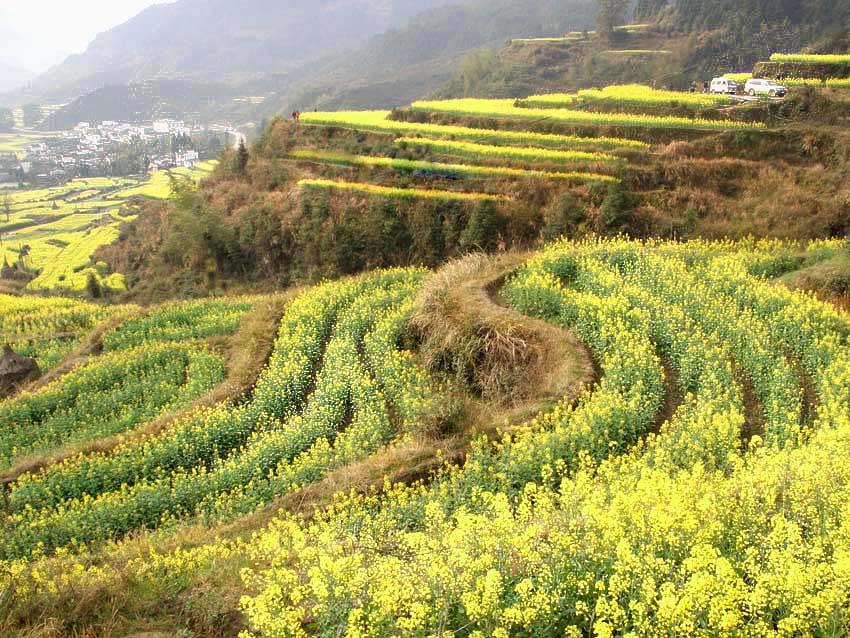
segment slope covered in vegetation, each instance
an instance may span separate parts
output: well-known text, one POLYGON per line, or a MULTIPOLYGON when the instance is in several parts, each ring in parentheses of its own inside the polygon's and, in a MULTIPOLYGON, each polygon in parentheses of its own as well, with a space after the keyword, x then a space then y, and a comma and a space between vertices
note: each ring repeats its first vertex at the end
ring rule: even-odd
MULTIPOLYGON (((15 348, 35 358, 47 373, 0 400, 0 483, 4 491, 0 545, 0 635, 33 638, 76 636, 232 638, 569 636, 573 638, 691 636, 734 638, 843 636, 849 633, 850 409, 850 219, 848 101, 840 86, 809 86, 828 59, 806 53, 768 63, 802 65, 789 99, 736 99, 629 84, 548 92, 538 88, 515 97, 422 99, 391 111, 316 111, 272 122, 250 149, 230 150, 202 183, 173 182, 170 198, 148 198, 114 243, 94 256, 125 277, 124 304, 16 295, 0 295, 0 328, 15 348)), ((637 67, 668 50, 638 46, 652 24, 616 30, 624 40, 605 54, 637 67)), ((553 41, 518 43, 532 48, 584 44, 592 34, 569 33, 553 41)), ((166 189, 163 183, 122 188, 120 199, 166 189)))
MULTIPOLYGON (((137 411, 116 436, 66 450, 61 442, 7 471, 6 532, 0 545, 2 632, 13 635, 124 635, 129 631, 190 631, 197 635, 307 636, 358 631, 373 637, 448 631, 460 636, 495 635, 655 635, 658 627, 701 635, 730 636, 779 636, 793 625, 803 636, 847 627, 844 516, 848 478, 845 467, 849 317, 828 304, 774 283, 773 278, 817 266, 848 252, 847 242, 649 242, 560 241, 527 256, 469 257, 434 274, 418 269, 382 270, 305 289, 289 300, 233 299, 131 311, 102 334, 104 352, 44 389, 25 392, 0 403, 6 414, 29 409, 34 427, 54 432, 56 412, 33 405, 70 405, 62 431, 91 432, 83 403, 89 384, 112 373, 116 364, 133 368, 174 347, 221 353, 229 370, 254 337, 275 332, 273 352, 260 372, 265 348, 252 345, 246 393, 212 391, 191 407, 175 406, 165 395, 146 396, 168 414, 137 411)), ((107 420, 136 404, 115 385, 98 404, 107 420)), ((189 362, 186 383, 197 383, 206 374, 189 362)))
POLYGON ((567 93, 535 95, 527 99, 417 101, 407 108, 385 111, 304 113, 299 122, 275 120, 245 156, 230 155, 197 191, 183 189, 173 202, 152 206, 123 231, 121 241, 99 254, 113 269, 126 275, 131 298, 156 299, 175 293, 187 295, 270 282, 285 285, 381 267, 417 265, 434 266, 471 249, 526 248, 564 234, 577 238, 591 233, 674 238, 761 235, 799 239, 844 235, 848 230, 846 173, 850 138, 838 124, 847 115, 846 103, 814 89, 802 89, 783 104, 739 102, 635 85, 567 93))

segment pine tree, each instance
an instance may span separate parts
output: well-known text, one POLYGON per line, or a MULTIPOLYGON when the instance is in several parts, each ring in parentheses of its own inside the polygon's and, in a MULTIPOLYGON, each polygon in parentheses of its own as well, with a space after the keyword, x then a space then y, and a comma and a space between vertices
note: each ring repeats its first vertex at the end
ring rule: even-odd
POLYGON ((622 23, 627 9, 629 5, 629 0, 597 0, 599 10, 596 16, 599 36, 610 40, 614 32, 614 28, 622 23))
POLYGON ((493 251, 498 245, 505 225, 505 220, 495 203, 488 200, 478 204, 472 213, 466 228, 461 235, 461 246, 467 250, 493 251))
POLYGON ((637 203, 631 192, 620 183, 609 185, 608 193, 600 209, 600 218, 605 232, 611 235, 616 235, 622 233, 628 233, 633 230, 633 225, 637 203))
POLYGON ((244 138, 242 138, 237 149, 234 160, 234 172, 238 175, 244 175, 248 163, 249 155, 247 148, 246 149, 244 138))
POLYGON ((637 23, 653 21, 657 18, 660 12, 668 6, 668 0, 638 0, 634 14, 634 19, 637 23))
POLYGON ((93 299, 97 299, 101 298, 103 292, 100 283, 97 278, 97 277, 93 272, 89 272, 87 277, 86 286, 86 290, 89 297, 93 299))

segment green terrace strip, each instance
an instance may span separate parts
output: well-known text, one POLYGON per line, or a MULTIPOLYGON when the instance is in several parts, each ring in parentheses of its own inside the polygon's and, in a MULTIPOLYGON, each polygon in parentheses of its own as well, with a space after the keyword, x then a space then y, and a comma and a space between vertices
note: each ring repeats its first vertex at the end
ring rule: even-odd
POLYGON ((160 306, 146 315, 128 320, 113 330, 105 334, 103 338, 104 349, 108 351, 118 350, 147 344, 163 342, 177 342, 223 335, 231 335, 236 332, 243 317, 254 305, 257 299, 253 298, 238 297, 238 298, 175 302, 160 306))
POLYGON ((654 55, 668 55, 672 53, 670 50, 645 50, 636 49, 632 50, 606 50, 604 54, 613 55, 631 56, 654 55))
POLYGON ((770 61, 775 62, 803 63, 814 64, 845 64, 850 65, 850 54, 804 54, 800 53, 786 54, 775 53, 770 56, 770 61))
POLYGON ((570 34, 566 36, 556 37, 519 38, 513 39, 510 41, 513 43, 567 43, 579 41, 583 39, 583 35, 580 33, 576 34, 570 34))
POLYGON ((411 172, 415 171, 437 175, 464 175, 476 177, 499 177, 523 179, 534 178, 557 179, 588 182, 598 181, 605 182, 619 182, 617 178, 607 175, 579 172, 556 172, 485 166, 441 163, 393 158, 360 156, 321 151, 297 150, 289 155, 293 158, 306 161, 347 166, 365 166, 411 172))
POLYGON ((830 88, 838 88, 843 89, 850 88, 850 78, 830 78, 826 79, 806 78, 787 78, 779 82, 789 87, 800 86, 810 86, 830 88))
POLYGON ((366 183, 359 183, 318 179, 303 179, 298 182, 299 186, 308 188, 345 190, 366 195, 389 197, 477 201, 485 200, 496 201, 507 201, 512 199, 506 196, 481 193, 460 192, 412 188, 406 189, 387 187, 366 183))
MULTIPOLYGON (((588 31, 574 31, 570 32, 564 36, 554 37, 518 38, 511 40, 511 42, 531 43, 540 42, 572 42, 581 40, 588 36, 596 36, 596 30, 590 30, 588 31)), ((614 28, 615 32, 636 33, 646 30, 653 25, 650 23, 640 23, 642 24, 621 25, 614 28)))
POLYGON ((575 94, 554 94, 534 95, 516 102, 517 107, 530 108, 568 108, 587 103, 602 101, 617 104, 637 106, 668 105, 676 104, 694 107, 708 107, 731 104, 733 100, 729 96, 658 90, 642 85, 635 84, 611 86, 601 89, 584 89, 575 94))
POLYGON ((11 345, 19 354, 34 358, 43 373, 52 368, 74 349, 86 332, 92 329, 103 320, 127 307, 114 306, 108 307, 66 298, 0 295, 0 334, 5 342, 11 345))
POLYGON ((544 149, 482 145, 459 141, 434 140, 419 138, 402 137, 394 141, 399 145, 415 145, 427 147, 433 151, 478 160, 496 159, 518 161, 528 163, 548 162, 562 164, 586 163, 615 164, 622 162, 621 158, 613 155, 575 151, 559 151, 544 149))
POLYGON ((129 430, 163 413, 184 407, 223 379, 225 372, 223 358, 211 352, 180 344, 159 345, 147 344, 135 350, 103 356, 75 370, 37 392, 24 394, 0 403, 0 468, 5 469, 29 455, 51 451, 58 446, 106 437, 129 430))
POLYGON ((484 142, 496 145, 518 145, 562 150, 572 148, 594 148, 602 150, 625 149, 648 149, 650 145, 642 141, 619 138, 603 137, 594 138, 564 135, 556 135, 531 132, 485 129, 390 120, 390 111, 343 111, 341 112, 315 112, 302 114, 300 120, 304 124, 339 127, 368 132, 425 135, 433 137, 450 137, 478 143, 484 142))
POLYGON ((753 77, 753 74, 750 72, 740 72, 736 73, 728 73, 721 76, 724 78, 731 79, 737 82, 745 82, 753 77))
POLYGON ((465 116, 520 119, 540 122, 547 121, 579 126, 615 126, 683 130, 711 130, 752 129, 765 128, 765 124, 724 120, 710 120, 694 118, 628 114, 624 113, 599 113, 561 109, 549 109, 542 113, 538 110, 518 108, 512 99, 500 99, 492 100, 471 98, 439 101, 417 101, 410 106, 413 112, 434 113, 444 113, 465 116))

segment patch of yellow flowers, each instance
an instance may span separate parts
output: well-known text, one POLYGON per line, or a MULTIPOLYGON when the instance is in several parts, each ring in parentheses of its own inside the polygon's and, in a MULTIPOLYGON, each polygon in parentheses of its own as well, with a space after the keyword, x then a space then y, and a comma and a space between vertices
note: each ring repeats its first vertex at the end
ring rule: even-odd
MULTIPOLYGON (((773 242, 665 244, 615 240, 557 244, 535 255, 505 286, 505 297, 521 310, 575 330, 594 351, 604 376, 574 404, 566 400, 494 444, 478 440, 463 467, 445 469, 428 485, 390 486, 382 493, 342 494, 310 520, 283 514, 252 539, 211 544, 135 559, 129 568, 140 577, 160 581, 224 565, 245 565, 242 607, 249 625, 242 638, 300 637, 330 635, 346 637, 649 637, 773 638, 846 635, 850 627, 850 407, 850 317, 809 295, 780 287, 767 280, 798 263, 799 247, 773 242), (765 429, 753 433, 746 430, 743 378, 750 378, 765 429), (665 383, 678 386, 682 398, 667 423, 656 423, 665 383), (799 408, 801 373, 809 375, 818 397, 808 411, 799 408)), ((418 405, 429 402, 429 382, 406 355, 392 348, 413 306, 409 300, 379 313, 365 354, 408 429, 414 427, 418 405)), ((54 557, 3 563, 0 584, 20 600, 120 578, 115 569, 91 557, 60 550, 54 557)), ((843 242, 816 242, 807 247, 804 263, 827 259, 848 248, 843 242)))
MULTIPOLYGON (((515 435, 530 448, 522 463, 537 463, 538 479, 510 485, 514 441, 505 441, 493 452, 484 444, 476 448, 465 468, 448 471, 429 488, 397 488, 382 497, 349 496, 309 525, 294 517, 282 517, 248 550, 252 560, 264 567, 246 572, 246 585, 256 593, 242 600, 252 628, 245 636, 304 636, 327 633, 344 636, 783 636, 844 635, 850 621, 850 465, 844 462, 850 449, 850 410, 846 400, 850 379, 846 317, 811 297, 773 286, 750 272, 777 267, 778 257, 761 245, 742 245, 737 252, 724 245, 701 247, 683 272, 688 247, 602 242, 582 245, 562 244, 534 258, 509 286, 509 297, 519 301, 526 290, 525 309, 574 326, 587 338, 593 325, 581 307, 596 303, 601 328, 607 317, 637 341, 648 333, 659 343, 665 331, 690 324, 706 346, 700 350, 686 338, 666 344, 695 348, 677 362, 704 361, 723 370, 724 342, 719 337, 734 334, 734 326, 715 327, 697 299, 651 286, 650 272, 685 274, 728 304, 715 323, 735 324, 743 318, 776 348, 815 351, 804 359, 821 392, 817 415, 810 424, 797 415, 802 435, 771 442, 759 434, 737 442, 722 466, 713 467, 698 455, 683 459, 677 436, 704 436, 711 427, 724 428, 728 418, 699 421, 692 433, 678 431, 676 420, 623 453, 598 460, 579 452, 575 466, 549 461, 551 421, 515 435), (594 302, 591 288, 616 283, 618 276, 624 285, 611 301, 594 302), (641 310, 629 324, 617 319, 618 296, 641 310), (676 463, 664 452, 678 448, 676 463)), ((697 383, 691 411, 709 415, 723 395, 720 389, 697 383)), ((560 427, 583 429, 577 414, 594 400, 590 395, 560 427)), ((610 352, 603 360, 606 375, 624 373, 610 352)), ((605 355, 604 330, 593 348, 605 355)), ((740 392, 724 399, 740 408, 740 392)))

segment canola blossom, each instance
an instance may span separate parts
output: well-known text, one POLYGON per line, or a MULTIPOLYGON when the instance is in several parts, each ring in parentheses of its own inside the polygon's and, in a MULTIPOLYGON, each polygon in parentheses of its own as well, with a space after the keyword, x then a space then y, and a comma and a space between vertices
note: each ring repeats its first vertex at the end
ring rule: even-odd
MULTIPOLYGON (((116 538, 140 528, 155 528, 189 517, 203 516, 218 520, 244 513, 338 466, 373 452, 388 442, 401 425, 389 419, 381 384, 385 380, 380 344, 366 349, 368 362, 360 355, 359 344, 381 319, 383 310, 390 312, 412 295, 424 273, 414 270, 396 270, 313 289, 289 304, 271 360, 259 379, 251 400, 239 405, 224 404, 191 412, 164 430, 123 444, 107 452, 71 457, 36 474, 25 474, 12 484, 8 497, 15 530, 0 543, 2 556, 13 559, 116 538), (323 370, 312 379, 309 371, 322 359, 323 370)), ((406 397, 397 412, 410 418, 412 408, 405 407, 406 397)), ((126 359, 125 350, 109 356, 126 359)), ((392 394, 404 397, 397 388, 392 394)))
MULTIPOLYGON (((106 262, 93 262, 93 256, 101 246, 112 244, 119 238, 121 224, 135 220, 135 207, 130 199, 135 197, 166 198, 170 196, 171 177, 181 180, 197 180, 209 173, 217 162, 198 163, 193 170, 183 168, 156 172, 142 178, 111 177, 77 178, 59 186, 14 191, 9 195, 10 213, 0 224, 3 241, 0 245, 0 260, 34 275, 25 288, 32 291, 62 291, 79 292, 85 290, 89 278, 95 278, 101 286, 114 290, 124 290, 125 282, 122 273, 110 272, 106 262)), ((16 134, 11 136, 9 151, 18 151, 17 143, 30 143, 27 135, 16 134)))
MULTIPOLYGON (((432 176, 462 176, 474 178, 530 179, 535 178, 561 180, 576 182, 618 182, 616 177, 594 173, 575 171, 556 172, 530 169, 520 169, 497 166, 489 166, 409 160, 398 158, 359 156, 330 152, 299 150, 291 152, 290 157, 296 160, 343 166, 361 166, 375 168, 390 168, 401 172, 432 176)), ((420 143, 420 138, 405 139, 406 144, 420 143)))
POLYGON ((478 439, 461 465, 445 467, 426 482, 340 494, 310 516, 281 512, 254 534, 222 535, 194 546, 163 549, 157 545, 175 523, 217 525, 361 460, 414 433, 444 399, 443 390, 400 344, 426 271, 393 270, 308 288, 287 306, 269 363, 247 401, 191 413, 139 445, 129 442, 108 453, 73 457, 11 485, 7 533, 1 543, 0 598, 10 611, 32 600, 113 582, 180 583, 221 568, 242 568, 245 638, 336 636, 388 637, 450 635, 467 638, 523 636, 685 636, 743 638, 843 635, 850 626, 850 536, 847 532, 850 496, 850 341, 849 315, 809 294, 782 287, 773 278, 846 252, 847 241, 814 242, 806 247, 774 241, 668 243, 613 240, 556 243, 530 256, 502 286, 501 298, 520 312, 570 330, 592 350, 600 375, 575 401, 567 397, 493 440, 478 439), (144 527, 160 528, 148 551, 118 568, 115 560, 96 560, 98 550, 117 556, 135 540, 113 540, 144 527))
POLYGON ((542 113, 536 109, 520 108, 512 99, 483 99, 465 98, 460 99, 437 101, 415 101, 411 106, 412 112, 433 113, 442 113, 463 116, 503 118, 522 120, 547 121, 574 126, 609 126, 616 127, 685 130, 722 130, 757 129, 766 127, 763 123, 653 115, 621 113, 599 113, 560 108, 547 109, 542 113))
POLYGON ((18 296, 0 294, 0 333, 5 341, 18 353, 35 359, 41 371, 46 372, 57 364, 76 347, 87 332, 109 317, 131 309, 132 307, 109 307, 67 298, 18 296))
POLYGON ((245 297, 175 302, 160 306, 151 311, 126 320, 103 336, 104 348, 108 351, 124 349, 154 342, 182 342, 187 340, 202 339, 214 336, 231 335, 238 329, 241 319, 250 311, 257 299, 245 297))
POLYGON ((78 368, 51 384, 34 392, 27 392, 0 402, 0 421, 5 425, 0 432, 0 470, 30 455, 47 453, 70 443, 78 443, 108 437, 129 430, 166 412, 184 407, 223 379, 225 370, 222 357, 204 349, 181 345, 151 345, 136 350, 104 357, 78 368))
POLYGON ((770 56, 770 61, 775 62, 805 63, 810 64, 845 64, 850 65, 850 54, 813 54, 791 53, 787 54, 775 53, 770 56))
POLYGON ((323 126, 332 126, 370 132, 452 139, 484 144, 546 148, 557 150, 574 149, 593 149, 606 150, 629 149, 646 150, 651 146, 645 142, 622 138, 600 137, 585 137, 538 133, 527 131, 500 130, 413 122, 390 119, 390 111, 342 111, 340 112, 308 112, 301 115, 300 122, 310 125, 323 126))
POLYGON ((638 84, 614 85, 599 89, 583 89, 574 94, 548 94, 531 96, 517 101, 517 106, 533 108, 567 108, 601 101, 607 104, 620 104, 632 106, 673 106, 678 105, 696 108, 709 108, 733 103, 729 96, 661 90, 638 84))
POLYGON ((396 145, 412 145, 426 148, 432 152, 462 157, 480 161, 497 160, 517 162, 527 164, 547 163, 565 165, 592 164, 601 165, 622 163, 622 159, 610 154, 566 150, 568 151, 515 147, 505 147, 470 143, 461 141, 433 140, 422 138, 401 137, 395 140, 396 145))
POLYGON ((489 200, 494 201, 507 201, 510 197, 486 193, 414 188, 404 188, 388 187, 362 182, 352 182, 321 179, 303 179, 298 182, 299 186, 310 189, 349 192, 370 196, 410 199, 425 199, 475 201, 489 200))
POLYGON ((556 245, 533 258, 507 285, 506 296, 521 310, 575 328, 599 356, 604 381, 574 407, 560 406, 492 447, 477 446, 463 468, 453 469, 428 487, 398 487, 381 496, 351 496, 340 500, 319 519, 308 522, 283 515, 246 550, 259 566, 245 575, 252 594, 242 601, 254 636, 303 636, 330 631, 362 636, 429 635, 442 631, 464 636, 636 635, 743 636, 829 635, 831 628, 847 627, 847 542, 843 524, 850 474, 844 463, 850 422, 846 400, 850 370, 847 317, 811 296, 773 286, 756 273, 779 268, 785 256, 757 246, 680 247, 615 241, 556 245), (669 422, 656 431, 650 427, 660 393, 656 349, 674 371, 684 398, 669 422), (786 351, 797 353, 817 384, 820 403, 809 417, 798 411, 800 380, 788 374, 786 351), (765 430, 749 433, 739 364, 746 378, 759 380, 765 430), (685 276, 686 281, 666 292, 667 276, 685 276), (635 429, 604 429, 604 423, 633 424, 635 429), (627 400, 635 388, 642 401, 627 400))

